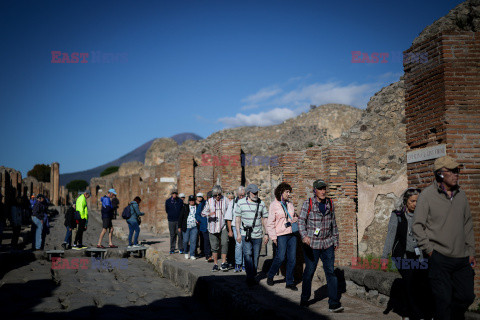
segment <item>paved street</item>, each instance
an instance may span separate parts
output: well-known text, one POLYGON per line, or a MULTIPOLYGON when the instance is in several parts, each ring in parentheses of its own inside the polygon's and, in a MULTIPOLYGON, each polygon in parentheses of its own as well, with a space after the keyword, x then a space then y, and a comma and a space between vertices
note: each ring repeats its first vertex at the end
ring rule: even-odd
MULTIPOLYGON (((124 260, 112 250, 109 269, 97 265, 89 258, 85 258, 82 251, 68 250, 66 257, 70 263, 76 258, 82 259, 78 269, 69 269, 51 270, 51 262, 41 259, 34 260, 33 254, 16 255, 17 264, 10 266, 11 270, 6 273, 0 283, 0 302, 2 313, 2 319, 86 319, 90 318, 115 319, 191 319, 193 313, 200 318, 204 319, 213 317, 201 304, 165 279, 160 277, 144 259, 132 257, 124 260), (87 269, 81 269, 82 265, 87 269)), ((59 215, 52 223, 53 227, 47 239, 47 248, 60 247, 64 236, 63 216, 59 215)), ((95 219, 90 219, 87 231, 84 235, 84 243, 89 246, 96 244, 101 226, 95 219)), ((2 262, 8 257, 3 253, 2 262)))

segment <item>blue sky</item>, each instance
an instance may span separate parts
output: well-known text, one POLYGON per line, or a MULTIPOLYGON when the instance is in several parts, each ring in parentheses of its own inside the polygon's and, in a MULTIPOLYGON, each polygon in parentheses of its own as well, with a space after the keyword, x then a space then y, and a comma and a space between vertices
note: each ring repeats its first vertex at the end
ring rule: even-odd
POLYGON ((245 125, 267 125, 279 123, 308 109, 310 104, 341 103, 364 108, 370 97, 381 88, 398 80, 403 73, 403 66, 398 57, 425 27, 446 14, 462 1, 421 0, 389 1, 208 1, 120 1, 38 1, 2 0, 0 4, 0 97, 0 109, 2 113, 0 165, 16 168, 24 174, 37 163, 59 162, 61 173, 85 170, 115 159, 153 138, 170 136, 183 132, 193 132, 205 137, 223 128, 245 125), (352 63, 352 51, 390 53, 386 63, 352 63), (87 63, 52 63, 52 51, 65 52, 70 60, 73 53, 88 53, 87 63))

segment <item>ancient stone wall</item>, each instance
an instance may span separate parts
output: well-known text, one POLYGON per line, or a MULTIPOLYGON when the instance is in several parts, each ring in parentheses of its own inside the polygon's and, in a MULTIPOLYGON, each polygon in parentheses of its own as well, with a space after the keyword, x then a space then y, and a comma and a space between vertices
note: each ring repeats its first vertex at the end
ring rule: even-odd
MULTIPOLYGON (((404 64, 406 88, 407 141, 410 153, 421 151, 427 148, 435 147, 444 151, 463 165, 459 180, 459 184, 466 193, 470 204, 474 227, 477 255, 478 260, 480 237, 480 102, 478 98, 480 91, 480 32, 464 31, 445 31, 421 42, 417 42, 405 52, 416 54, 427 53, 429 59, 424 63, 408 62, 404 64)), ((408 172, 408 182, 410 186, 423 188, 429 185, 433 180, 433 164, 435 159, 443 154, 439 154, 425 159, 421 158, 413 159, 407 164, 408 172)), ((480 293, 480 282, 479 269, 478 265, 476 269, 475 286, 476 294, 480 293)))

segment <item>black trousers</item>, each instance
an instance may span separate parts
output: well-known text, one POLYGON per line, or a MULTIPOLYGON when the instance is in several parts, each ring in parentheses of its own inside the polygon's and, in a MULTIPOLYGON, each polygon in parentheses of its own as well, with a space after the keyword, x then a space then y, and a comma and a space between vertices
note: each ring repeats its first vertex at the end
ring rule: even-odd
POLYGON ((453 258, 445 256, 435 251, 434 250, 429 260, 429 277, 435 302, 435 320, 459 320, 464 319, 464 313, 473 302, 475 297, 474 292, 474 272, 469 263, 469 257, 459 258, 453 258))
POLYGON ((77 232, 75 238, 74 244, 79 245, 83 245, 83 233, 85 230, 86 219, 80 219, 79 222, 77 232))

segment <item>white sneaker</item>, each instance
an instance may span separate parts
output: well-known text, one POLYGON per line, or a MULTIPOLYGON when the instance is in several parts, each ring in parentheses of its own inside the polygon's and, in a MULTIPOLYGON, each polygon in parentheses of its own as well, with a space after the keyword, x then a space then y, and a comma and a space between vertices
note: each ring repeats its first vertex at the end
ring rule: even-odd
POLYGON ((190 259, 192 260, 196 260, 196 257, 195 256, 191 256, 190 259))
POLYGON ((133 248, 137 248, 141 247, 141 246, 137 244, 138 245, 133 245, 133 248))
POLYGON ((189 257, 190 259, 189 254, 185 254, 185 259, 189 259, 189 257))
POLYGON ((129 249, 133 248, 133 246, 130 246, 130 245, 126 247, 129 249))

